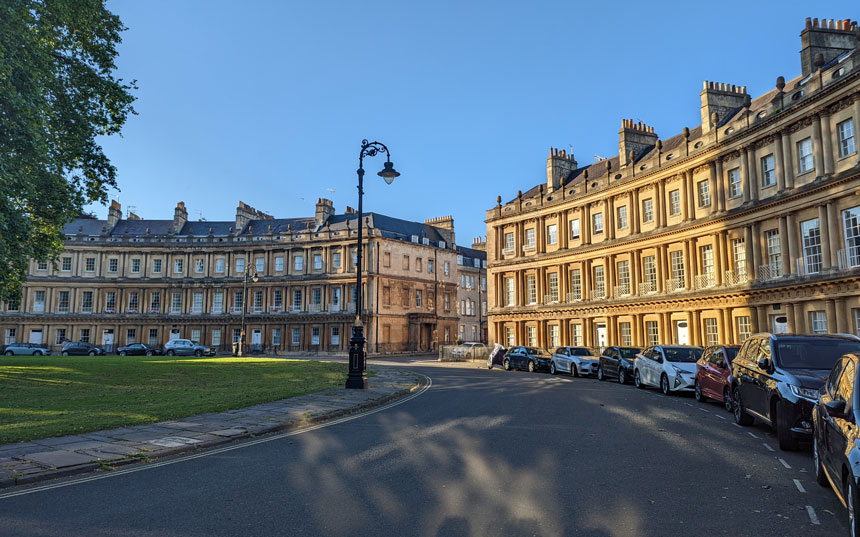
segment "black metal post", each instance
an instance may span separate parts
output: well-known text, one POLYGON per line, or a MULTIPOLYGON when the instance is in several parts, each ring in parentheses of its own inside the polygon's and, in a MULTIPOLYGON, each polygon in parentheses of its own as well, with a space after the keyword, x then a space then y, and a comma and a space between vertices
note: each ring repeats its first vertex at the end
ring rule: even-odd
POLYGON ((368 385, 366 373, 366 364, 364 327, 361 319, 363 299, 362 287, 363 247, 363 179, 364 175, 363 160, 365 156, 374 156, 381 151, 386 152, 386 160, 385 169, 379 173, 389 184, 398 175, 390 161, 390 155, 386 146, 378 142, 369 142, 365 139, 362 143, 359 159, 358 178, 358 239, 356 261, 356 314, 351 334, 349 354, 349 371, 345 386, 349 389, 366 389, 368 385))

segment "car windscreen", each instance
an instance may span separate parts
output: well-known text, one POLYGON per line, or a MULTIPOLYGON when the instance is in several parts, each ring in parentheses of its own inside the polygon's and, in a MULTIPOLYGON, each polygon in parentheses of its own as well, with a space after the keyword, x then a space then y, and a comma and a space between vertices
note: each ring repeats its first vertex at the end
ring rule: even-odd
POLYGON ((636 354, 640 353, 642 349, 634 348, 623 347, 619 349, 621 357, 627 359, 631 359, 635 358, 636 354))
POLYGON ((823 338, 815 339, 776 341, 776 359, 778 364, 785 369, 810 369, 827 370, 831 369, 838 359, 844 354, 860 352, 860 342, 847 340, 823 338))
POLYGON ((587 348, 571 348, 570 351, 571 351, 571 355, 576 356, 594 356, 594 354, 587 348))
POLYGON ((738 353, 739 349, 738 347, 734 348, 725 348, 725 350, 729 364, 731 364, 738 353))
POLYGON ((690 363, 698 361, 702 354, 702 350, 693 348, 679 348, 663 347, 663 350, 668 362, 686 362, 690 363))
POLYGON ((549 354, 544 349, 538 348, 526 347, 525 349, 528 354, 532 355, 549 356, 549 354))

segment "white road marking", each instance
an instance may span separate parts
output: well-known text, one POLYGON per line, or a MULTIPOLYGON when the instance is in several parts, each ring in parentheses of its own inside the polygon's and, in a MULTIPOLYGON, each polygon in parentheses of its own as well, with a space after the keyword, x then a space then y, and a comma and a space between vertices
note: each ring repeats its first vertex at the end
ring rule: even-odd
POLYGON ((806 506, 806 509, 808 513, 810 520, 813 525, 820 525, 820 523, 816 514, 812 506, 806 506))
POLYGON ((700 407, 699 410, 704 411, 702 412, 710 413, 710 411, 706 409, 700 407))
POLYGON ((733 425, 739 428, 743 428, 743 427, 737 424, 738 423, 733 423, 733 425))
POLYGON ((693 406, 692 404, 688 403, 685 402, 684 404, 691 407, 693 406))
POLYGON ((753 438, 754 438, 758 439, 759 437, 753 433, 748 431, 747 434, 748 434, 753 438))
POLYGON ((716 417, 718 417, 720 419, 726 420, 727 418, 723 416, 719 415, 716 415, 716 417))
POLYGON ((309 432, 361 418, 390 409, 413 399, 427 392, 432 386, 432 379, 424 374, 416 373, 425 379, 426 384, 411 394, 402 397, 382 406, 376 407, 367 411, 295 430, 264 437, 249 441, 209 450, 199 453, 159 462, 146 464, 80 478, 58 483, 39 486, 24 490, 6 493, 0 493, 0 500, 64 487, 128 474, 143 471, 236 450, 309 432))
POLYGON ((774 448, 773 448, 766 443, 763 443, 764 447, 770 451, 773 452, 775 451, 774 448))
POLYGON ((806 493, 806 490, 798 479, 795 479, 793 480, 796 486, 801 493, 806 493))
POLYGON ((777 458, 786 469, 791 469, 791 467, 784 459, 780 458, 777 458))

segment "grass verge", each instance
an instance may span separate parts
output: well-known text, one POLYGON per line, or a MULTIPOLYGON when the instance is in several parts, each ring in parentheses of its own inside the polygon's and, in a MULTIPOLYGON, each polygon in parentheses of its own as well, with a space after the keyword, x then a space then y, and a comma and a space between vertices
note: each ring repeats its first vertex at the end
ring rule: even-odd
POLYGON ((0 356, 0 444, 90 432, 124 426, 142 424, 185 417, 201 413, 224 411, 343 386, 347 371, 347 364, 266 358, 124 357, 74 357, 52 356, 44 357, 0 356))

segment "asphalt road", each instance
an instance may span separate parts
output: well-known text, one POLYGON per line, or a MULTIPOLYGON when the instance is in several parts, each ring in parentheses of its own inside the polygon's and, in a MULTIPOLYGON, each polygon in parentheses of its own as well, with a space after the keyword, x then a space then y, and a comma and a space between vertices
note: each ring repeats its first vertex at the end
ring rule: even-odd
POLYGON ((483 536, 773 536, 848 536, 847 515, 832 492, 815 484, 811 452, 780 453, 774 436, 764 427, 738 428, 719 404, 700 405, 690 396, 663 397, 659 392, 586 379, 481 369, 474 366, 412 363, 407 366, 432 378, 432 386, 420 395, 391 408, 312 431, 169 464, 153 464, 141 470, 91 481, 69 480, 69 485, 12 497, 0 495, 0 536, 147 536, 483 536))

